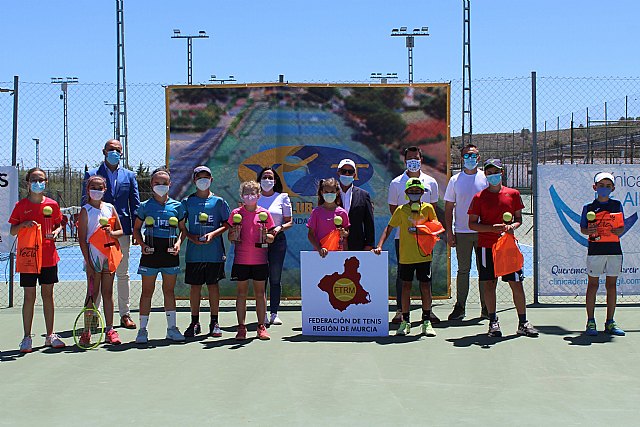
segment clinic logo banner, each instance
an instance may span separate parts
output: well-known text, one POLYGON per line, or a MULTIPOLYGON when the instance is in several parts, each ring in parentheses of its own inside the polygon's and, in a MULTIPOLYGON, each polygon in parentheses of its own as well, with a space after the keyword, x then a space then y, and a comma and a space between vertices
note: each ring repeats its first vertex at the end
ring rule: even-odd
MULTIPOLYGON (((618 278, 618 292, 623 295, 640 294, 640 253, 638 249, 640 241, 640 229, 637 224, 640 198, 640 165, 539 165, 538 170, 538 198, 536 211, 539 215, 538 224, 539 266, 539 287, 540 295, 585 295, 587 279, 586 261, 588 240, 580 231, 580 220, 583 205, 592 201, 597 196, 592 188, 594 177, 598 172, 607 171, 614 175, 615 189, 611 196, 622 203, 625 219, 625 232, 621 237, 621 243, 624 256, 623 268, 618 278)), ((599 292, 605 292, 603 286, 599 292)), ((601 278, 602 285, 605 278, 601 278)))

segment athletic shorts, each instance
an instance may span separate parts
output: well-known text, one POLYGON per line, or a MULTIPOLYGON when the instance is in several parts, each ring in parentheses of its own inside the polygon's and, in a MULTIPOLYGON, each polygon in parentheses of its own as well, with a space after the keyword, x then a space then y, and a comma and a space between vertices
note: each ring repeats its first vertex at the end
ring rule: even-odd
MULTIPOLYGON (((494 268, 492 250, 491 248, 478 247, 476 250, 476 255, 479 266, 479 281, 489 281, 497 279, 494 273, 494 268)), ((503 282, 508 282, 512 281, 521 282, 524 280, 524 275, 522 269, 501 277, 503 282)))
POLYGON ((265 281, 268 277, 268 264, 254 265, 237 264, 233 264, 232 268, 231 277, 231 281, 244 281, 248 280, 261 281, 265 281))
POLYGON ((205 284, 210 285, 217 284, 221 279, 225 278, 224 263, 202 262, 186 262, 185 279, 185 283, 192 285, 203 285, 205 284))
POLYGON ((587 255, 587 271, 589 276, 598 277, 604 274, 607 276, 617 276, 621 273, 623 257, 622 255, 587 255))
POLYGON ((45 267, 41 268, 41 272, 39 274, 35 273, 20 273, 20 287, 35 287, 38 282, 40 285, 47 284, 51 284, 58 283, 58 269, 57 265, 50 267, 45 267))
POLYGON ((158 267, 160 268, 146 267, 141 265, 138 269, 137 273, 143 276, 152 276, 156 277, 160 273, 171 275, 177 275, 180 271, 180 266, 172 267, 158 267))
POLYGON ((426 262, 417 263, 409 264, 398 264, 398 276, 400 280, 410 282, 414 280, 414 274, 419 282, 431 282, 431 261, 426 262))
POLYGON ((154 238, 154 252, 151 254, 142 254, 140 260, 140 265, 152 269, 158 269, 172 267, 179 267, 180 257, 172 254, 167 251, 169 247, 169 239, 163 238, 154 238))

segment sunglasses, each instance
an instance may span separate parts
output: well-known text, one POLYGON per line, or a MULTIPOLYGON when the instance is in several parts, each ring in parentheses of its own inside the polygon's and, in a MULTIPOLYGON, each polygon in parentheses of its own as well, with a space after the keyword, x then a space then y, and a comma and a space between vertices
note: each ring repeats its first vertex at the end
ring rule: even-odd
POLYGON ((353 175, 355 174, 355 170, 349 169, 340 169, 339 172, 343 175, 353 175))
POLYGON ((473 159, 477 159, 478 158, 478 154, 472 153, 467 153, 463 155, 464 160, 465 159, 469 159, 469 158, 473 159))

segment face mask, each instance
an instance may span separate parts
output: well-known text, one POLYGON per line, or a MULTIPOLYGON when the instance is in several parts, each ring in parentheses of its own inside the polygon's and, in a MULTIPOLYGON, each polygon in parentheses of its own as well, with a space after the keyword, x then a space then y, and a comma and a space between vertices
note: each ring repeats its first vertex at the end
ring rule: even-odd
POLYGON ((326 203, 334 203, 336 199, 337 195, 336 193, 325 193, 322 195, 326 203))
POLYGON ((353 183, 355 177, 346 175, 341 175, 339 178, 341 184, 348 187, 349 186, 353 183))
POLYGON ((468 170, 472 170, 476 168, 478 164, 477 159, 469 158, 468 159, 464 159, 464 168, 468 170))
POLYGON ((270 179, 262 179, 260 183, 261 185, 262 190, 267 191, 267 192, 273 189, 274 185, 275 185, 275 181, 270 179))
POLYGON ((406 160, 406 166, 408 171, 411 172, 416 172, 420 171, 421 167, 421 161, 416 159, 406 160))
POLYGON ((45 190, 46 184, 43 180, 43 182, 31 182, 30 184, 30 188, 32 192, 38 194, 42 193, 45 190))
POLYGON ((495 186, 501 183, 502 177, 502 176, 499 172, 498 174, 488 175, 486 177, 487 180, 490 185, 495 186))
POLYGON ((89 190, 89 195, 92 200, 97 201, 102 200, 102 199, 104 195, 104 191, 100 190, 89 190))
POLYGON ((121 158, 121 154, 119 152, 115 151, 109 151, 107 154, 106 159, 109 164, 114 166, 118 165, 119 162, 121 158))
POLYGON ((411 202, 416 202, 420 200, 422 196, 422 194, 410 193, 408 193, 407 196, 411 202))
POLYGON ((613 191, 611 188, 605 187, 597 187, 596 191, 597 191, 598 196, 601 197, 605 198, 609 196, 612 192, 613 191))
POLYGON ((198 190, 204 191, 205 190, 209 189, 210 186, 212 181, 210 178, 201 178, 197 180, 196 180, 195 184, 198 190))
POLYGON ((243 195, 242 198, 245 204, 250 205, 254 205, 257 203, 258 197, 257 195, 243 195))
POLYGON ((153 185, 153 190, 158 196, 163 197, 167 194, 169 190, 169 186, 167 185, 155 185, 154 187, 153 185))

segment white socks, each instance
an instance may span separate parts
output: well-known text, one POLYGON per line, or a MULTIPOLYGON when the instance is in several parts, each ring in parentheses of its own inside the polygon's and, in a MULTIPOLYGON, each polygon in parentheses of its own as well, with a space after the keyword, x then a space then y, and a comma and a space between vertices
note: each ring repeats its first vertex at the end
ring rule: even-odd
POLYGON ((140 328, 142 329, 146 329, 149 321, 149 315, 140 315, 140 328))
POLYGON ((172 311, 166 311, 167 323, 168 328, 171 328, 176 327, 176 311, 174 310, 172 311))

